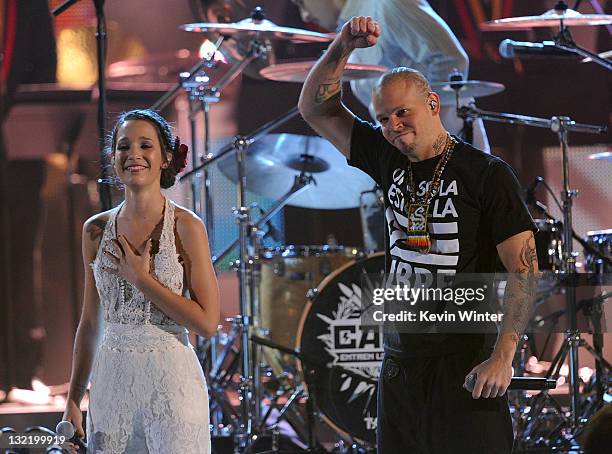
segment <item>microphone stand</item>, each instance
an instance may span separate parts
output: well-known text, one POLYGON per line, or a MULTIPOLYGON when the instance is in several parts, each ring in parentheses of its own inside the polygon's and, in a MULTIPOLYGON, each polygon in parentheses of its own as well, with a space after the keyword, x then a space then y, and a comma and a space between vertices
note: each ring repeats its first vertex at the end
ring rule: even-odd
MULTIPOLYGON (((101 211, 108 211, 112 206, 112 201, 107 171, 108 165, 107 157, 104 149, 105 133, 106 105, 106 93, 105 70, 107 43, 106 21, 104 11, 104 0, 93 0, 96 11, 97 25, 96 33, 97 55, 98 80, 97 84, 98 90, 97 127, 98 131, 100 162, 100 177, 97 181, 101 204, 101 211)), ((56 17, 79 0, 67 0, 51 12, 56 17)))

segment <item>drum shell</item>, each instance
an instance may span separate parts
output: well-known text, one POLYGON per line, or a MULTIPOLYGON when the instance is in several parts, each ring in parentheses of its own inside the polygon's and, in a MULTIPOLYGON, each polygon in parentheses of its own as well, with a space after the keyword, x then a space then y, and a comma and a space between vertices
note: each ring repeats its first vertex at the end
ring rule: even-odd
POLYGON ((344 264, 362 256, 362 252, 358 249, 339 246, 287 246, 281 248, 261 250, 259 254, 261 268, 259 297, 260 305, 259 327, 269 331, 267 335, 274 342, 291 348, 295 346, 296 336, 301 316, 307 301, 307 292, 316 287, 325 277, 344 264))

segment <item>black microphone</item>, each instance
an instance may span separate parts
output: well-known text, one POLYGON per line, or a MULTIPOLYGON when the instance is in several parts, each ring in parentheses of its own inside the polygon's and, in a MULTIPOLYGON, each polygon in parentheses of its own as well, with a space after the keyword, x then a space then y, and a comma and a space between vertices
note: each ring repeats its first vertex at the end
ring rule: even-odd
POLYGON ((87 446, 76 434, 76 429, 70 421, 63 420, 58 423, 56 427, 56 432, 58 436, 65 436, 67 441, 77 444, 81 448, 86 452, 87 446))
POLYGON ((536 200, 535 195, 535 191, 538 185, 544 181, 544 178, 538 175, 531 184, 525 191, 525 204, 532 207, 545 215, 548 211, 547 206, 536 200))
POLYGON ((525 203, 528 205, 534 205, 536 201, 535 196, 535 191, 540 183, 544 181, 544 178, 540 176, 537 176, 532 182, 529 187, 525 190, 525 203))
MULTIPOLYGON (((552 379, 541 378, 537 377, 512 377, 508 390, 547 390, 556 388, 556 381, 552 379)), ((466 378, 463 388, 470 392, 473 392, 477 377, 477 374, 469 374, 466 378)))
POLYGON ((499 53, 504 58, 510 59, 515 57, 532 58, 580 58, 577 54, 557 47, 553 41, 533 42, 526 42, 516 41, 509 39, 505 39, 499 43, 499 53))

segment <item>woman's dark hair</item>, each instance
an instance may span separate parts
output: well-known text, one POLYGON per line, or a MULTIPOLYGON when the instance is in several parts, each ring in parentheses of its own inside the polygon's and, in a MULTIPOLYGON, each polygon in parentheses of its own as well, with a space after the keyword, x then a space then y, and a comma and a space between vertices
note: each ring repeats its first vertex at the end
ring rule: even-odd
POLYGON ((177 170, 174 164, 175 154, 175 141, 170 124, 160 115, 152 110, 144 109, 138 109, 122 113, 119 115, 111 133, 107 138, 107 143, 106 152, 110 154, 114 153, 117 139, 117 131, 124 122, 130 120, 142 120, 147 121, 154 126, 161 146, 162 158, 166 162, 168 153, 172 154, 172 159, 167 167, 161 170, 160 184, 161 188, 165 189, 169 188, 175 183, 177 170))

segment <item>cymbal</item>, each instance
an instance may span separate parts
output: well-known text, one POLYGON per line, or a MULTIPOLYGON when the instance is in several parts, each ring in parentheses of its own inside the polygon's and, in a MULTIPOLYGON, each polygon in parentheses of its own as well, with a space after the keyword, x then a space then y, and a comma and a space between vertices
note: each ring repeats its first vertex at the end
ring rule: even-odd
MULTIPOLYGON (((200 59, 197 51, 191 51, 187 49, 181 49, 175 52, 160 53, 146 56, 141 58, 124 60, 109 65, 107 69, 107 78, 110 80, 136 82, 176 83, 181 72, 190 70, 200 59)), ((213 68, 205 67, 204 71, 207 75, 211 76, 225 73, 229 69, 229 65, 220 51, 216 51, 213 68)))
MULTIPOLYGON (((271 65, 264 68, 260 71, 260 75, 266 79, 278 81, 303 83, 306 79, 307 75, 315 64, 317 60, 307 60, 309 61, 291 62, 285 62, 271 65)), ((373 78, 378 77, 389 70, 387 67, 377 65, 361 64, 354 64, 350 63, 345 66, 342 79, 344 81, 373 78)))
POLYGON ((594 153, 590 155, 589 154, 589 159, 597 160, 601 160, 612 161, 612 152, 597 152, 599 153, 594 153))
POLYGON ((328 42, 332 40, 335 35, 320 33, 302 29, 279 26, 272 22, 266 19, 261 20, 257 19, 248 18, 235 23, 193 23, 181 25, 180 28, 188 32, 211 33, 235 37, 236 36, 244 36, 264 38, 297 42, 328 42))
POLYGON ((596 14, 583 14, 571 9, 561 10, 551 9, 538 16, 528 16, 499 19, 483 23, 479 26, 482 31, 499 31, 527 29, 541 27, 556 27, 560 25, 562 20, 564 26, 591 26, 612 24, 612 15, 596 14))
MULTIPOLYGON (((303 170, 314 178, 316 183, 312 183, 300 193, 289 200, 289 205, 306 208, 323 209, 345 209, 359 207, 360 192, 372 189, 376 183, 362 171, 348 165, 344 156, 329 142, 321 137, 290 134, 269 134, 250 145, 246 153, 246 167, 247 189, 260 195, 276 199, 281 198, 293 185, 295 176, 303 170)), ((223 174, 233 181, 237 181, 237 168, 235 156, 231 155, 219 161, 218 167, 223 174)))
POLYGON ((459 93, 460 97, 472 97, 476 98, 488 96, 501 92, 506 88, 503 84, 495 82, 472 80, 463 80, 461 81, 454 81, 436 82, 431 84, 431 89, 441 95, 444 94, 453 94, 456 92, 456 88, 459 87, 459 93))

